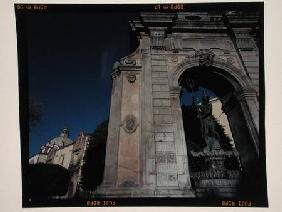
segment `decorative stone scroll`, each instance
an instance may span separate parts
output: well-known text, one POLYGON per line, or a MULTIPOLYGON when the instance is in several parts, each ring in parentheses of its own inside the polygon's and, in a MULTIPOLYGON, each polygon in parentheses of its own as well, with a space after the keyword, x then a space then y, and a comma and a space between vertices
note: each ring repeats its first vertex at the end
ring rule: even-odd
POLYGON ((130 114, 126 116, 123 122, 123 126, 124 130, 128 133, 132 133, 135 132, 136 129, 138 125, 137 124, 136 117, 134 115, 130 114))
POLYGON ((215 54, 209 49, 201 49, 197 51, 196 50, 195 57, 196 57, 200 58, 199 59, 199 65, 202 66, 211 66, 213 63, 214 58, 215 54))
POLYGON ((126 58, 122 58, 120 61, 121 65, 136 65, 136 60, 130 57, 124 57, 126 58))

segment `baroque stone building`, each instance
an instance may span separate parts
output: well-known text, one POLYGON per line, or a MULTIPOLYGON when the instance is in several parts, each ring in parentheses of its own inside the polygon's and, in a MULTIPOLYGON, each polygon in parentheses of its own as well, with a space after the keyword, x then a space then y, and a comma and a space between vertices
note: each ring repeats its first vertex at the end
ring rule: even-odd
MULTIPOLYGON (((206 87, 216 93, 222 104, 222 108, 228 119, 236 147, 240 155, 240 160, 245 172, 245 179, 250 187, 254 187, 259 184, 254 178, 259 172, 257 166, 260 157, 259 126, 259 39, 260 25, 259 14, 253 13, 232 12, 218 13, 198 12, 156 13, 142 13, 139 18, 130 22, 131 27, 140 44, 136 51, 116 62, 113 67, 111 105, 105 165, 104 180, 96 193, 103 196, 112 197, 196 197, 197 193, 191 184, 191 176, 183 125, 179 94, 182 87, 181 78, 196 78, 199 84, 206 87)), ((221 187, 230 187, 230 183, 224 183, 218 182, 221 187)))
POLYGON ((40 163, 55 164, 62 166, 69 171, 71 177, 67 194, 59 198, 69 198, 74 196, 76 192, 80 189, 81 170, 84 156, 90 137, 81 131, 75 141, 69 140, 69 133, 68 129, 63 129, 59 136, 51 140, 41 147, 40 152, 34 155, 29 159, 29 163, 32 164, 40 163))

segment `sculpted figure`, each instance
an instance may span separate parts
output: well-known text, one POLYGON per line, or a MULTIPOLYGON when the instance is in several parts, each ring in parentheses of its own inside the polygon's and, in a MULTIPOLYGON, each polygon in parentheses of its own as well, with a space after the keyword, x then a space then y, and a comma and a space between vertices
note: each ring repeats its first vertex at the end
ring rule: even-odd
POLYGON ((216 131, 216 123, 214 119, 212 117, 212 105, 209 100, 209 97, 206 95, 205 94, 202 98, 201 106, 200 104, 198 107, 198 111, 197 109, 198 115, 198 117, 200 121, 202 137, 203 137, 206 143, 208 148, 210 151, 214 149, 220 149, 219 140, 219 136, 217 132, 216 131))

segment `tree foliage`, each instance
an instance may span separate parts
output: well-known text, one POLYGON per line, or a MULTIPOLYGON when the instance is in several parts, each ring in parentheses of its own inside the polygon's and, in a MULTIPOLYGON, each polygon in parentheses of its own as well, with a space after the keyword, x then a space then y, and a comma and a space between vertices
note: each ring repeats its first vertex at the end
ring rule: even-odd
POLYGON ((30 164, 28 167, 28 187, 29 197, 34 199, 35 198, 49 198, 53 196, 60 196, 65 195, 68 189, 68 187, 70 179, 70 175, 67 169, 59 165, 53 164, 47 164, 39 163, 37 164, 30 164))
POLYGON ((96 189, 98 185, 102 184, 105 162, 106 144, 108 132, 108 120, 106 120, 97 126, 96 130, 92 133, 91 134, 91 139, 87 148, 84 158, 84 163, 82 167, 82 175, 81 184, 82 188, 86 191, 92 191, 96 189))

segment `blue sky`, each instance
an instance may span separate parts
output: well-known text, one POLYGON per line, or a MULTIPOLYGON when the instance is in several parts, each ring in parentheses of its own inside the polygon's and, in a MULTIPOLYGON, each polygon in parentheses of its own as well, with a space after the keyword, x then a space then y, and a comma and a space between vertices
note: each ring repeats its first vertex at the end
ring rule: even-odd
POLYGON ((115 61, 131 53, 130 50, 128 17, 132 14, 120 14, 115 16, 115 24, 113 24, 112 17, 107 14, 51 14, 46 15, 40 14, 28 15, 26 20, 27 46, 27 56, 28 64, 27 68, 29 77, 29 96, 32 100, 41 104, 43 113, 42 119, 35 128, 30 129, 29 151, 29 155, 33 155, 39 151, 41 145, 45 144, 51 139, 59 135, 61 129, 67 126, 70 130, 70 136, 72 140, 77 136, 80 130, 84 130, 87 132, 93 132, 97 125, 108 118, 110 106, 111 84, 111 76, 112 66, 115 61))
MULTIPOLYGON (((110 106, 111 84, 111 75, 113 63, 123 57, 130 54, 134 49, 130 49, 130 31, 128 20, 137 15, 133 13, 108 14, 106 13, 98 14, 60 13, 38 14, 29 14, 26 18, 26 46, 29 93, 29 98, 42 105, 42 119, 35 128, 30 129, 29 144, 29 156, 37 153, 42 145, 46 143, 51 139, 59 135, 62 128, 67 127, 70 131, 70 138, 75 139, 81 129, 87 132, 93 132, 98 124, 108 118, 110 106)), ((182 100, 182 104, 191 104, 191 93, 184 92, 182 100)), ((201 96, 203 92, 202 87, 195 95, 201 96)))

